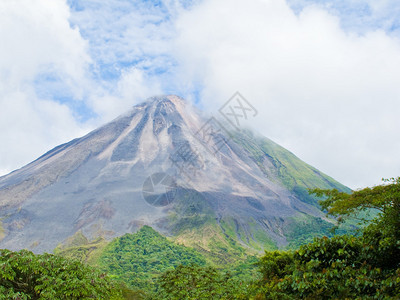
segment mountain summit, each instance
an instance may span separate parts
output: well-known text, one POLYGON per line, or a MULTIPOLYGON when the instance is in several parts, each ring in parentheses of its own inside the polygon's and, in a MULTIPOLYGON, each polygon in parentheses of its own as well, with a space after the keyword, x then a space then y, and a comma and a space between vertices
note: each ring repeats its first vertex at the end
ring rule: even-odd
POLYGON ((302 161, 288 151, 268 139, 247 131, 239 131, 214 118, 209 118, 177 96, 162 96, 149 99, 113 121, 91 132, 85 136, 56 147, 28 165, 0 178, 0 248, 18 249, 27 248, 37 252, 51 251, 79 231, 91 240, 100 236, 107 239, 136 231, 143 225, 149 225, 159 231, 184 243, 196 246, 208 251, 215 245, 221 248, 238 244, 256 249, 283 247, 300 239, 304 233, 312 234, 331 225, 331 221, 327 219, 307 192, 307 188, 337 188, 343 191, 347 188, 302 161))

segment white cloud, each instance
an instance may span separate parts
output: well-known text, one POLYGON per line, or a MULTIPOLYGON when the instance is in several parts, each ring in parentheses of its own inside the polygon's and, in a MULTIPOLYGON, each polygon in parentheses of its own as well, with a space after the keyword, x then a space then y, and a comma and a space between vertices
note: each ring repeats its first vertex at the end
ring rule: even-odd
POLYGON ((86 53, 86 44, 80 35, 78 29, 72 29, 68 23, 69 9, 63 1, 33 0, 35 1, 21 0, 16 1, 5 0, 0 3, 1 24, 0 31, 3 45, 0 60, 0 64, 2 79, 6 78, 12 84, 19 85, 23 82, 31 81, 40 73, 57 70, 67 80, 78 82, 83 79, 85 65, 89 58, 86 53))
POLYGON ((115 88, 111 90, 99 89, 96 93, 94 90, 94 96, 89 99, 90 105, 99 116, 101 122, 107 122, 128 110, 135 104, 142 102, 149 97, 156 95, 162 94, 162 91, 159 82, 156 78, 149 77, 140 69, 133 67, 132 68, 123 70, 121 76, 116 84, 115 88))
POLYGON ((178 9, 179 5, 170 4, 169 1, 163 1, 157 5, 146 1, 121 1, 107 2, 99 0, 80 1, 79 8, 74 8, 70 21, 81 29, 83 36, 88 39, 90 46, 90 53, 96 64, 98 75, 102 76, 105 70, 113 72, 112 76, 118 76, 119 72, 134 65, 140 65, 151 69, 162 67, 162 63, 168 63, 168 55, 170 51, 170 46, 169 42, 173 37, 175 33, 171 27, 172 25, 171 19, 178 9))
POLYGON ((76 122, 71 111, 67 106, 45 99, 38 99, 35 90, 35 79, 46 74, 56 74, 75 97, 79 97, 82 93, 82 87, 85 81, 85 73, 86 65, 90 60, 86 53, 86 43, 81 37, 78 30, 70 27, 68 22, 69 10, 64 1, 33 0, 2 0, 0 4, 0 38, 2 45, 0 52, 0 139, 3 145, 0 149, 0 168, 7 171, 21 166, 31 161, 52 147, 85 132, 84 128, 76 122))
POLYGON ((99 117, 97 122, 105 122, 124 112, 133 105, 153 95, 162 93, 163 89, 162 85, 168 86, 165 75, 171 68, 171 41, 175 33, 171 27, 173 23, 170 18, 174 15, 179 8, 179 4, 168 1, 159 5, 143 1, 117 1, 110 3, 97 0, 90 0, 79 3, 77 7, 73 6, 72 11, 71 22, 80 28, 82 34, 88 41, 90 48, 89 52, 94 62, 92 77, 95 78, 91 85, 87 104, 99 117))
POLYGON ((398 39, 378 30, 370 31, 363 35, 344 31, 341 27, 339 18, 316 6, 305 8, 297 17, 284 1, 269 0, 242 1, 206 1, 181 16, 177 24, 180 35, 176 45, 181 65, 182 79, 200 80, 204 87, 202 95, 207 107, 211 107, 215 110, 238 89, 258 109, 260 114, 253 124, 259 131, 291 150, 301 158, 342 182, 354 188, 379 183, 380 177, 400 176, 400 132, 400 120, 397 116, 400 112, 400 44, 398 39))
POLYGON ((305 7, 313 6, 322 8, 332 14, 340 18, 341 24, 343 28, 361 33, 380 28, 393 34, 399 34, 400 26, 399 18, 398 17, 400 13, 400 7, 397 0, 324 0, 286 0, 289 4, 296 12, 300 11, 305 7))

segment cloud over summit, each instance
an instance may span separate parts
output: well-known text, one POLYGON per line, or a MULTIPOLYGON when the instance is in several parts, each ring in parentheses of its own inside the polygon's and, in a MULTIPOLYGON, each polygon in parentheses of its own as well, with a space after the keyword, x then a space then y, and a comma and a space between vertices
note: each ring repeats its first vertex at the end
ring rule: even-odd
POLYGON ((260 132, 288 148, 301 158, 352 188, 379 183, 380 177, 399 176, 400 160, 397 154, 400 150, 399 122, 400 102, 400 58, 399 25, 400 5, 395 1, 343 1, 279 0, 161 1, 157 4, 141 1, 117 1, 110 3, 95 0, 85 1, 18 1, 0 2, 0 36, 7 46, 0 50, 0 116, 2 148, 0 152, 0 169, 10 170, 28 162, 52 146, 76 136, 124 111, 137 102, 155 94, 176 94, 194 101, 214 112, 236 91, 240 91, 260 112, 252 125, 260 132))

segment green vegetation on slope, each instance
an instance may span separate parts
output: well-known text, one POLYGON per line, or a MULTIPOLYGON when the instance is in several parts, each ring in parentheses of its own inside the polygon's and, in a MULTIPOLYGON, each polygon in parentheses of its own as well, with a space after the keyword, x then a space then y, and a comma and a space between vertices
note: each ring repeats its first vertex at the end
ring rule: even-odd
POLYGON ((169 220, 169 226, 171 231, 174 235, 178 235, 187 230, 195 228, 200 228, 205 225, 215 223, 215 214, 209 203, 206 200, 203 194, 195 190, 185 189, 181 189, 175 197, 174 211, 170 213, 169 220))
MULTIPOLYGON (((230 217, 218 219, 210 205, 206 200, 203 194, 194 190, 185 190, 175 197, 174 211, 170 212, 168 223, 169 228, 175 237, 175 241, 184 245, 195 249, 205 257, 208 263, 218 266, 236 262, 240 260, 245 260, 247 256, 246 252, 252 252, 238 241, 238 237, 235 228, 234 219, 230 217)), ((263 240, 268 240, 265 236, 263 240)), ((242 230, 243 237, 245 235, 242 230)), ((269 239, 268 242, 272 243, 269 239)))
POLYGON ((165 271, 174 269, 180 265, 189 265, 194 264, 202 266, 206 263, 204 258, 200 254, 194 250, 171 242, 148 226, 143 226, 136 234, 126 234, 123 236, 115 239, 106 246, 100 256, 98 262, 99 267, 113 278, 122 281, 130 287, 138 289, 149 290, 154 289, 154 285, 157 278, 165 271))
MULTIPOLYGON (((243 247, 237 242, 238 238, 244 244, 249 246, 258 251, 267 250, 272 250, 277 249, 275 242, 271 239, 266 231, 253 219, 247 224, 246 230, 239 224, 234 217, 228 216, 220 219, 220 225, 227 239, 229 240, 233 247, 239 248, 243 253, 243 247)), ((250 249, 245 252, 250 253, 250 249)))
POLYGON ((90 241, 83 235, 81 231, 78 231, 63 244, 58 245, 53 252, 57 255, 87 263, 91 265, 96 265, 98 258, 102 251, 108 243, 105 239, 100 237, 92 241, 90 241))
POLYGON ((310 243, 317 237, 333 237, 338 235, 342 235, 348 233, 356 233, 358 228, 350 223, 343 224, 339 229, 332 219, 329 220, 304 214, 293 218, 289 222, 284 231, 289 243, 284 249, 298 249, 302 245, 310 243))
POLYGON ((317 198, 308 193, 308 189, 316 188, 327 189, 337 189, 344 192, 350 192, 351 190, 343 185, 304 162, 289 151, 265 137, 256 137, 250 130, 243 133, 237 133, 234 137, 235 142, 241 145, 249 152, 250 156, 264 174, 268 176, 271 180, 279 182, 289 189, 302 201, 314 205, 318 205, 317 198), (273 168, 265 168, 267 164, 272 164, 273 168))
POLYGON ((5 231, 3 227, 2 220, 0 217, 0 242, 5 236, 5 231))

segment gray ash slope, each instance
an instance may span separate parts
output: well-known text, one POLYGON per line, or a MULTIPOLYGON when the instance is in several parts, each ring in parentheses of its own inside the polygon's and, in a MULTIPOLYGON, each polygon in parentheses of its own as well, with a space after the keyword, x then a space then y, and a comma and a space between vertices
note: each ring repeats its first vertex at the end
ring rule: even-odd
POLYGON ((215 128, 215 133, 205 141, 196 137, 196 133, 209 120, 178 96, 152 97, 120 117, 83 137, 57 147, 26 166, 0 178, 0 219, 3 233, 0 237, 0 248, 19 249, 26 248, 38 252, 51 251, 59 244, 79 231, 89 238, 104 237, 108 239, 138 230, 140 226, 146 224, 167 235, 177 236, 187 229, 201 230, 203 226, 214 226, 240 243, 252 247, 257 244, 262 248, 266 240, 281 247, 297 237, 291 236, 291 231, 296 224, 311 218, 329 222, 305 191, 312 187, 347 189, 342 185, 301 161, 291 153, 266 138, 256 137, 250 132, 245 133, 233 132, 228 134, 215 128), (177 181, 173 202, 167 206, 155 207, 146 202, 142 193, 143 184, 150 175, 161 172, 168 174, 177 181), (180 169, 171 163, 171 158, 180 162, 185 167, 180 169), (179 156, 181 147, 185 148, 185 157, 179 156), (191 168, 191 177, 186 176, 191 168))

